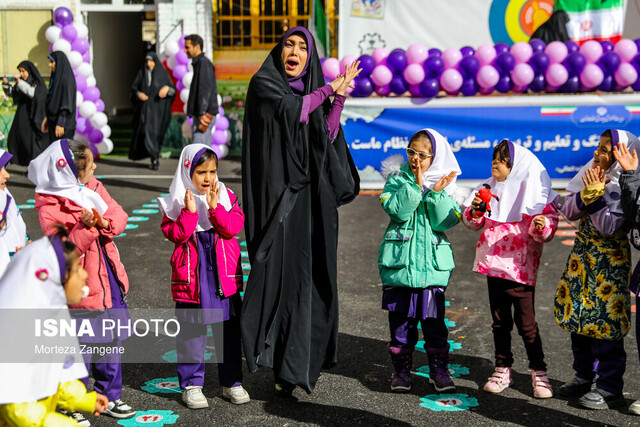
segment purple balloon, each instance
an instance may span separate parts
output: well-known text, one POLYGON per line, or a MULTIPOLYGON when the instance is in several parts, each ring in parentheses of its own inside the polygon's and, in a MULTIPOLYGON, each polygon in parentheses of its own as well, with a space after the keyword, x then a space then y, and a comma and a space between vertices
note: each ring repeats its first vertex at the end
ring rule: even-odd
MULTIPOLYGON (((176 84, 176 88, 178 91, 179 92, 185 89, 184 85, 182 81, 183 80, 178 80, 176 84)), ((329 79, 329 83, 330 82, 333 80, 329 79)), ((326 78, 325 81, 327 80, 326 78)))
POLYGON ((105 106, 104 102, 100 99, 98 99, 95 103, 97 110, 97 112, 104 112, 105 108, 105 106))
POLYGON ((440 89, 440 85, 438 79, 434 78, 426 78, 419 86, 421 95, 427 98, 432 98, 438 95, 440 89))
POLYGON ((540 92, 544 90, 545 88, 546 82, 543 74, 541 73, 535 75, 533 80, 529 85, 528 87, 534 92, 540 92))
POLYGON ((180 64, 182 65, 178 65, 171 71, 173 72, 173 76, 178 80, 182 80, 182 79, 186 73, 187 74, 189 71, 187 66, 180 64))
POLYGON ((495 44, 494 48, 495 48, 497 55, 500 55, 502 53, 504 53, 509 52, 510 48, 508 44, 504 42, 500 42, 496 44, 495 44))
POLYGON ((475 95, 478 91, 479 87, 476 82, 474 78, 475 77, 468 77, 463 80, 463 81, 462 85, 460 89, 461 93, 465 96, 471 96, 475 95))
POLYGON ((98 159, 100 158, 100 154, 96 145, 94 144, 88 144, 88 147, 92 153, 92 154, 94 157, 94 159, 98 159))
POLYGON ((631 85, 634 91, 640 91, 640 79, 638 79, 635 83, 631 85))
POLYGON ((81 116, 76 119, 76 132, 80 134, 85 134, 88 121, 87 119, 81 116))
POLYGON ((98 88, 94 86, 89 86, 82 92, 83 94, 83 99, 86 101, 96 102, 100 97, 100 92, 98 88))
POLYGON ((444 62, 440 56, 430 56, 425 60, 424 67, 427 77, 438 78, 441 74, 444 69, 444 62))
POLYGON ((321 59, 320 57, 320 61, 321 65, 325 63, 323 62, 327 59, 326 57, 322 57, 321 59))
POLYGON ((567 57, 563 62, 568 72, 572 75, 579 75, 584 68, 586 64, 586 60, 584 56, 580 53, 576 51, 577 52, 570 53, 567 57))
POLYGON ((544 52, 545 46, 546 48, 546 43, 540 39, 531 39, 529 42, 534 54, 540 52, 544 52))
POLYGON ((460 62, 458 66, 460 71, 464 77, 474 77, 477 73, 480 67, 480 61, 474 56, 464 55, 463 53, 463 58, 460 62))
POLYGON ((88 51, 82 55, 83 61, 83 62, 90 63, 90 55, 88 51))
POLYGON ((89 47, 89 43, 87 39, 79 37, 75 39, 71 45, 72 49, 82 54, 84 54, 88 51, 89 47))
POLYGON ((614 88, 615 84, 615 80, 612 75, 605 75, 603 80, 601 84, 598 86, 598 90, 606 92, 611 92, 614 88))
POLYGON ((495 86, 495 89, 501 93, 508 93, 512 88, 512 81, 510 76, 508 75, 502 75, 504 76, 500 76, 500 78, 495 86))
POLYGON ((226 135, 225 131, 214 131, 212 135, 212 143, 216 145, 222 145, 226 143, 227 136, 226 135))
POLYGON ((475 51, 472 47, 469 46, 465 46, 460 49, 460 53, 462 54, 463 58, 465 57, 474 55, 475 51))
MULTIPOLYGON (((621 59, 619 55, 612 51, 606 51, 600 58, 597 65, 601 65, 604 69, 604 73, 613 74, 617 70, 621 63, 621 59)), ((612 47, 613 50, 613 44, 612 47)))
POLYGON ((416 85, 410 85, 409 88, 409 93, 414 97, 420 97, 422 96, 420 91, 419 84, 414 84, 416 85))
POLYGON ((401 75, 395 75, 389 84, 389 87, 392 92, 397 95, 401 95, 405 93, 408 89, 408 85, 409 86, 401 75))
POLYGON ((403 72, 407 65, 408 61, 404 50, 400 49, 394 49, 387 58, 387 65, 394 74, 398 74, 403 72))
POLYGON ((565 42, 566 47, 567 45, 568 52, 569 54, 579 51, 579 45, 574 42, 570 40, 569 40, 565 42))
POLYGON ((90 122, 90 119, 88 119, 86 120, 85 131, 84 135, 89 135, 92 130, 94 129, 90 122))
POLYGON ((176 62, 179 64, 183 65, 187 65, 189 61, 189 58, 187 54, 182 50, 181 50, 175 55, 176 59, 176 62))
POLYGON ((381 97, 385 97, 389 95, 391 93, 391 89, 389 88, 389 84, 379 87, 376 87, 375 91, 377 95, 381 97))
POLYGON ((87 82, 85 77, 81 75, 77 75, 75 76, 76 84, 76 90, 82 93, 84 92, 87 87, 87 82))
POLYGON ((362 70, 359 75, 359 77, 369 77, 376 65, 375 61, 371 55, 365 55, 361 55, 358 59, 360 62, 359 68, 362 70))
POLYGON ((574 75, 575 76, 570 76, 565 83, 561 87, 561 91, 565 93, 578 93, 580 90, 580 80, 578 76, 574 75))
POLYGON ((56 25, 63 27, 72 23, 73 21, 73 17, 72 13, 68 8, 64 7, 59 7, 54 10, 53 15, 53 20, 56 25))
POLYGON ((550 64, 550 60, 547 54, 542 51, 533 54, 529 61, 529 63, 532 67, 536 73, 544 73, 550 64))
POLYGON ((184 34, 179 38, 178 43, 178 44, 181 50, 183 50, 185 46, 185 39, 187 36, 188 35, 184 34))
POLYGON ((53 44, 49 44, 49 53, 52 53, 53 51, 53 44))
POLYGON ((104 137, 102 132, 98 129, 94 129, 89 133, 88 138, 91 143, 96 144, 102 141, 104 137))
POLYGON ((66 25, 62 28, 61 35, 62 37, 71 43, 77 38, 77 31, 74 25, 66 25))
MULTIPOLYGON (((437 57, 441 56, 442 53, 440 49, 434 48, 432 48, 428 50, 428 55, 431 56, 437 56, 437 57)), ((639 38, 638 40, 640 40, 639 38)))
POLYGON ((373 93, 374 87, 373 83, 369 77, 362 77, 358 76, 354 81, 355 88, 351 94, 351 96, 358 97, 368 97, 373 93))
POLYGON ((604 40, 600 42, 600 43, 603 49, 603 52, 612 52, 614 49, 614 45, 611 41, 607 40, 604 40))
POLYGON ((507 52, 499 53, 494 62, 494 65, 500 74, 506 74, 511 72, 515 66, 516 62, 514 56, 507 52))

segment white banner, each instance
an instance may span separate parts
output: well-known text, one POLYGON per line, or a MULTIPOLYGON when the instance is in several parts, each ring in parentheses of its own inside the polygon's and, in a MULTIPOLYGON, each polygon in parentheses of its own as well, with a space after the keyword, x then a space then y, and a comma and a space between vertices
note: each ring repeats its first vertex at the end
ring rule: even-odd
POLYGON ((420 43, 429 48, 445 49, 451 47, 460 48, 464 46, 476 47, 488 43, 494 44, 490 33, 489 16, 493 0, 340 0, 339 8, 340 12, 338 42, 338 56, 370 54, 376 47, 384 47, 390 51, 396 48, 406 48, 415 43, 420 43))

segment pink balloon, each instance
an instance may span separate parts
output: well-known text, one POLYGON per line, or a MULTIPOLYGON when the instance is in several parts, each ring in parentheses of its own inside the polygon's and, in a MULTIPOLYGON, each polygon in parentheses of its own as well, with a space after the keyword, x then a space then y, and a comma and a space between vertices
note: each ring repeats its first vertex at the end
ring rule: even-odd
POLYGON ((340 72, 341 74, 345 72, 346 71, 346 67, 350 65, 355 61, 357 60, 357 57, 353 55, 345 55, 340 62, 340 72))
POLYGON ((334 80, 340 72, 340 64, 337 58, 327 58, 322 65, 323 73, 325 77, 331 80, 334 80))
POLYGON ((614 75, 616 82, 621 86, 625 87, 635 83, 638 78, 638 74, 635 68, 631 64, 627 63, 621 63, 614 75))
POLYGON ((479 61, 481 65, 490 65, 496 57, 496 52, 494 47, 490 45, 486 44, 479 47, 474 54, 479 61))
POLYGON ((560 86, 564 84, 568 79, 569 75, 567 70, 562 64, 554 63, 549 66, 546 71, 545 76, 547 83, 552 86, 560 86))
POLYGON ((99 99, 94 103, 96 104, 97 112, 104 112, 105 108, 105 106, 104 102, 100 99, 99 99))
POLYGON ((171 71, 173 72, 173 76, 178 80, 182 80, 183 76, 188 73, 188 66, 180 64, 182 65, 178 65, 171 71))
POLYGON ((514 68, 511 73, 511 77, 514 85, 521 86, 526 86, 530 84, 533 80, 535 75, 534 71, 531 66, 525 63, 518 63, 514 68))
POLYGON ((417 85, 423 81, 425 77, 425 72, 423 66, 417 63, 412 64, 408 65, 403 74, 406 81, 411 85, 417 85))
POLYGON ((601 44, 597 41, 593 40, 587 40, 580 48, 580 53, 582 53, 588 63, 596 63, 602 55, 603 51, 601 44))
POLYGON ((495 88, 493 87, 494 86, 486 88, 480 87, 479 92, 480 93, 484 95, 488 95, 494 92, 495 88))
POLYGON ((390 83, 393 77, 393 74, 386 65, 377 65, 374 69, 371 75, 371 79, 375 85, 379 87, 384 86, 390 83))
POLYGON ((515 43, 511 48, 510 52, 514 57, 517 63, 524 63, 528 61, 531 57, 533 53, 533 50, 529 43, 523 41, 515 43))
POLYGON ((459 49, 451 48, 446 48, 442 53, 441 57, 445 65, 445 69, 453 68, 456 67, 462 58, 462 55, 459 49))
POLYGON ((479 70, 476 76, 476 80, 481 88, 492 88, 498 83, 500 76, 496 68, 491 65, 483 65, 479 70))
POLYGON ((212 135, 212 140, 213 144, 220 145, 225 144, 226 142, 226 134, 224 131, 216 130, 212 135))
POLYGON ((451 68, 443 72, 440 78, 440 86, 448 92, 455 92, 459 90, 463 82, 463 78, 459 71, 455 69, 451 68))
POLYGON ((526 91, 527 87, 527 86, 514 85, 512 89, 512 92, 515 93, 523 93, 526 91))
POLYGON ((619 55, 623 62, 631 62, 638 52, 638 48, 634 41, 627 39, 620 39, 614 47, 614 52, 619 55))
POLYGON ((568 49, 565 43, 558 41, 553 41, 547 45, 544 52, 549 58, 551 64, 556 63, 561 63, 567 57, 568 53, 568 49))
POLYGON ((410 45, 406 52, 407 58, 409 64, 421 64, 427 59, 428 55, 428 49, 424 45, 417 43, 410 45))
POLYGON ((378 65, 383 64, 389 54, 388 50, 382 47, 381 47, 374 49, 371 56, 372 56, 377 66, 378 65))
POLYGON ((582 85, 589 89, 595 88, 601 84, 604 78, 603 72, 598 65, 592 63, 586 64, 580 75, 580 81, 582 85))
POLYGON ((376 87, 375 91, 377 95, 381 97, 385 97, 389 95, 391 92, 391 90, 388 84, 387 85, 376 87))
POLYGON ((180 50, 176 55, 176 60, 178 64, 187 65, 189 61, 189 58, 187 54, 182 50, 180 50))

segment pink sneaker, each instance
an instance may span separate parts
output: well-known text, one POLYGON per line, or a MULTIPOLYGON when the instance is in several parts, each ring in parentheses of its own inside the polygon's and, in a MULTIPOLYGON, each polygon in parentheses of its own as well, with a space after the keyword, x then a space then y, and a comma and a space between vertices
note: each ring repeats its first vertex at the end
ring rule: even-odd
POLYGON ((488 380, 483 389, 488 392, 493 393, 499 393, 508 387, 511 383, 511 377, 510 368, 506 367, 496 367, 492 376, 488 380))
POLYGON ((535 398, 544 399, 553 397, 553 392, 546 371, 537 371, 531 370, 533 393, 535 398))

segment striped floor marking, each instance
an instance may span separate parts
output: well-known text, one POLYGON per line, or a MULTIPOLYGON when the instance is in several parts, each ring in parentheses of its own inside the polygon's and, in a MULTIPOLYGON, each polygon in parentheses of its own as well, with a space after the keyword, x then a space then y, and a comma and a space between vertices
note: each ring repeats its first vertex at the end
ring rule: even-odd
POLYGON ((158 209, 150 209, 147 208, 143 209, 135 209, 131 212, 137 215, 147 215, 160 213, 158 209))

